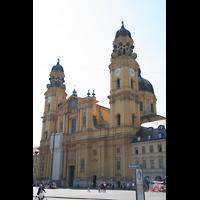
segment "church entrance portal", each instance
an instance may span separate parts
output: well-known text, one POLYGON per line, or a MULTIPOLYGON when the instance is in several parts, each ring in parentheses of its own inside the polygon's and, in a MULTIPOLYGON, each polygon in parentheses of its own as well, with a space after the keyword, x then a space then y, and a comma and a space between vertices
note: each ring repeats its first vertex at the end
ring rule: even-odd
POLYGON ((75 166, 70 166, 70 179, 69 186, 72 187, 73 187, 74 173, 75 166))
POLYGON ((93 175, 93 187, 96 188, 96 175, 93 175))
POLYGON ((119 181, 117 181, 117 185, 119 189, 121 186, 121 182, 119 181))

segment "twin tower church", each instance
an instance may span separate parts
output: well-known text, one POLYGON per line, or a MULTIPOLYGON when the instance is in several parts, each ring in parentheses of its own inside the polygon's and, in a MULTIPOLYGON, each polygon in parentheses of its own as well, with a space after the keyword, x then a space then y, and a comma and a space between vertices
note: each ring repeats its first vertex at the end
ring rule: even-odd
POLYGON ((134 51, 133 40, 129 31, 125 27, 122 21, 122 26, 116 33, 113 43, 113 51, 111 55, 111 62, 108 67, 110 71, 110 94, 108 97, 110 105, 110 109, 99 105, 94 93, 90 94, 89 90, 86 97, 78 97, 75 89, 70 97, 66 93, 64 68, 60 65, 59 58, 56 65, 52 67, 50 74, 49 82, 45 94, 45 104, 42 123, 43 123, 39 150, 40 155, 37 178, 40 181, 48 181, 51 176, 51 170, 54 128, 55 123, 55 140, 53 162, 53 170, 52 179, 62 186, 79 184, 80 187, 86 187, 88 182, 92 182, 96 185, 102 182, 114 183, 119 187, 121 182, 131 184, 131 169, 127 167, 131 162, 131 152, 130 143, 136 137, 136 133, 140 130, 142 123, 166 119, 156 113, 156 98, 152 84, 141 76, 141 70, 139 65, 136 60, 137 55, 134 51), (57 109, 57 114, 55 119, 55 113, 57 109))

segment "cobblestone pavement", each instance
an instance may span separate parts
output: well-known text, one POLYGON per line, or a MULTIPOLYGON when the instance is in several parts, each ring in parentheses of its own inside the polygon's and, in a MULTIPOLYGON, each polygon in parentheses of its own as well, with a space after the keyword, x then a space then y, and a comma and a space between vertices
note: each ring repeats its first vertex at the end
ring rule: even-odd
MULTIPOLYGON (((135 191, 131 190, 106 190, 106 192, 104 194, 103 192, 99 193, 97 189, 91 189, 89 193, 87 190, 88 189, 66 189, 60 188, 58 189, 45 189, 46 191, 45 196, 50 200, 62 199, 75 200, 82 199, 93 200, 100 200, 107 199, 112 200, 110 199, 117 200, 136 200, 136 196, 135 191)), ((145 192, 145 200, 166 200, 166 193, 149 192, 145 192)), ((35 187, 33 187, 33 196, 35 196, 37 192, 37 188, 35 187)), ((34 197, 33 197, 33 200, 36 198, 34 197)))

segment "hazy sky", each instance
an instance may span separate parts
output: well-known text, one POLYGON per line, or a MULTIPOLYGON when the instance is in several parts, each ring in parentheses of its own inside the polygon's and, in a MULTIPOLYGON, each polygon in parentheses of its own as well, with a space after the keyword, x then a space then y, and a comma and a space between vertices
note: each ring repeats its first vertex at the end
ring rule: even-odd
POLYGON ((137 61, 141 69, 141 75, 152 83, 157 100, 157 114, 166 117, 166 4, 165 0, 67 0, 34 0, 33 3, 33 146, 39 146, 41 137, 42 125, 42 118, 44 110, 44 94, 47 90, 46 86, 49 82, 49 76, 51 69, 57 62, 58 56, 64 69, 67 98, 71 95, 75 85, 76 90, 79 97, 86 97, 89 89, 91 94, 94 89, 100 105, 110 108, 109 101, 107 97, 110 93, 110 75, 108 67, 113 49, 113 42, 116 33, 121 27, 122 16, 124 23, 124 27, 130 31, 135 46, 134 50, 137 54, 137 61))

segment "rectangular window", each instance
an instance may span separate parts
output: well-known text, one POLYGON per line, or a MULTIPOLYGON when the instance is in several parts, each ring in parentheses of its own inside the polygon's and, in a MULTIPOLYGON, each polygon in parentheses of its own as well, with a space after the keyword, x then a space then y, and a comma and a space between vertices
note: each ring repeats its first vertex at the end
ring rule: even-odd
POLYGON ((117 161, 117 170, 120 170, 120 161, 117 161))
POLYGON ((146 160, 142 160, 142 165, 143 169, 146 169, 146 160))
POLYGON ((135 147, 134 150, 135 150, 135 154, 138 154, 138 147, 135 147))
POLYGON ((158 159, 159 168, 161 168, 162 170, 163 166, 163 159, 158 159))
POLYGON ((139 161, 137 160, 136 159, 135 164, 139 164, 139 161))
POLYGON ((152 153, 153 153, 153 145, 150 145, 149 148, 149 152, 152 153))
POLYGON ((76 131, 76 119, 73 119, 72 122, 72 133, 73 135, 76 131))
POLYGON ((140 102, 140 111, 143 111, 143 102, 140 102))
POLYGON ((120 148, 117 148, 117 153, 120 153, 120 148))
POLYGON ((154 160, 150 160, 150 168, 153 169, 154 169, 154 160))
POLYGON ((162 152, 162 144, 158 144, 157 146, 158 150, 158 152, 162 152))
POLYGON ((83 125, 86 126, 86 117, 84 117, 83 120, 83 125))
POLYGON ((146 149, 145 146, 142 146, 142 154, 145 154, 146 153, 146 149))

